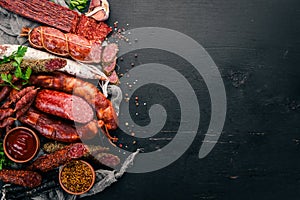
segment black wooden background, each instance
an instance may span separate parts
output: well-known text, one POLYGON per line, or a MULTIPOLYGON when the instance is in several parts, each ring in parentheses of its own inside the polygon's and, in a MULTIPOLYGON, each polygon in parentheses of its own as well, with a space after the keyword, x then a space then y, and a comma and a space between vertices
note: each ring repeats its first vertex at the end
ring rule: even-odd
MULTIPOLYGON (((116 21, 127 29, 152 26, 173 29, 186 34, 204 46, 216 63, 221 73, 226 88, 228 108, 224 129, 220 139, 211 153, 206 158, 199 160, 198 155, 199 148, 204 136, 199 132, 193 144, 181 158, 166 168, 153 172, 141 174, 127 174, 116 183, 101 193, 85 199, 107 199, 111 200, 130 199, 235 199, 300 199, 300 193, 300 97, 299 93, 300 87, 300 0, 187 0, 183 1, 171 0, 132 0, 124 1, 110 0, 111 8, 111 16, 109 21, 111 25, 116 21)), ((139 52, 139 62, 157 61, 165 63, 176 68, 178 64, 177 58, 173 55, 166 56, 157 52, 148 50, 150 52, 139 52)), ((123 62, 119 61, 121 70, 130 69, 129 64, 135 59, 130 54, 123 62)), ((148 99, 156 102, 173 97, 169 95, 152 94, 153 98, 148 99)), ((193 77, 193 73, 186 68, 183 60, 181 65, 186 77, 190 76, 192 84, 197 82, 193 77)), ((201 123, 206 130, 210 115, 203 114, 201 123)), ((207 95, 207 91, 202 91, 203 85, 199 84, 198 88, 194 88, 198 95, 207 95)), ((149 97, 149 88, 139 91, 140 98, 149 97)), ((169 105, 169 111, 177 116, 176 109, 170 109, 175 105, 169 105)), ((203 98, 203 105, 208 105, 207 99, 203 98)), ((174 129, 170 124, 169 129, 174 129)), ((151 147, 151 141, 147 144, 151 147)))

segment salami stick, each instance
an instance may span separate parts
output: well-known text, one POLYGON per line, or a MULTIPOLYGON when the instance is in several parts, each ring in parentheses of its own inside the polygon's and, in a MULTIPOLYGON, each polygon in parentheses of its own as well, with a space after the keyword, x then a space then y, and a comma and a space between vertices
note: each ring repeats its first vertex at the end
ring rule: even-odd
POLYGON ((15 94, 10 98, 10 101, 5 102, 2 106, 2 108, 9 108, 12 104, 17 102, 18 101, 26 94, 32 90, 34 90, 35 87, 33 86, 29 86, 31 87, 27 87, 21 90, 15 94))
POLYGON ((27 1, 21 0, 13 0, 8 1, 2 0, 0 2, 0 6, 10 11, 35 21, 53 26, 55 26, 60 29, 67 32, 73 32, 75 31, 79 16, 76 12, 50 1, 46 0, 25 0, 27 1))
POLYGON ((20 106, 21 108, 17 110, 16 115, 16 119, 18 119, 26 113, 29 109, 33 103, 35 99, 36 94, 36 90, 32 90, 32 97, 27 98, 29 99, 29 102, 24 106, 20 106))
MULTIPOLYGON (((43 151, 47 153, 54 153, 54 152, 62 149, 67 146, 66 144, 55 142, 49 142, 43 145, 43 151)), ((92 155, 99 153, 103 153, 109 151, 109 148, 100 146, 98 145, 85 145, 88 149, 88 154, 85 155, 85 157, 89 157, 87 156, 92 155)))
POLYGON ((28 168, 30 170, 38 170, 42 172, 47 172, 60 166, 64 164, 73 159, 77 159, 83 157, 88 151, 84 144, 80 143, 76 143, 65 147, 62 149, 50 154, 48 154, 41 156, 34 161, 28 168))
POLYGON ((9 108, 12 103, 10 103, 10 99, 12 99, 18 92, 18 90, 14 89, 13 88, 10 92, 9 96, 7 100, 1 107, 2 108, 9 108))
MULTIPOLYGON (((10 92, 8 101, 5 102, 2 106, 2 108, 7 108, 11 105, 10 100, 14 98, 14 96, 21 90, 18 90, 14 88, 12 88, 12 90, 10 92)), ((14 85, 18 88, 21 89, 22 86, 21 83, 18 83, 14 85)))
POLYGON ((0 96, 0 102, 1 102, 7 98, 11 90, 11 87, 7 86, 5 86, 1 89, 0 96))
POLYGON ((13 115, 14 111, 13 109, 9 108, 5 109, 0 109, 0 120, 2 120, 13 115))
POLYGON ((11 117, 7 117, 9 118, 4 118, 0 123, 0 128, 5 128, 5 127, 13 125, 13 124, 16 119, 11 117))
POLYGON ((34 101, 34 98, 32 101, 25 106, 20 109, 16 112, 16 119, 18 119, 26 113, 29 109, 34 101))
POLYGON ((31 188, 36 187, 40 185, 42 181, 42 176, 36 172, 20 170, 10 170, 4 169, 0 171, 0 179, 5 182, 11 183, 19 185, 26 187, 30 187, 31 188))
MULTIPOLYGON (((95 163, 108 166, 109 167, 113 167, 117 166, 120 162, 120 161, 119 157, 112 154, 106 152, 110 149, 105 147, 99 146, 89 145, 85 145, 88 150, 88 153, 87 153, 83 156, 94 161, 95 163)), ((60 143, 49 142, 44 145, 43 150, 48 153, 53 153, 62 149, 67 145, 60 143)))
POLYGON ((39 89, 33 89, 35 90, 31 90, 22 97, 16 104, 14 111, 17 111, 21 109, 27 105, 29 104, 31 105, 33 101, 37 94, 37 90, 39 89))

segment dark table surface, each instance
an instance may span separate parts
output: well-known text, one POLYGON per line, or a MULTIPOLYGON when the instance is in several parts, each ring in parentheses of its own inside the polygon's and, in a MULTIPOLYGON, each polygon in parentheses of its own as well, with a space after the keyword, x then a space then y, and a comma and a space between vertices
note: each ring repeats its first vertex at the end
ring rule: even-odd
MULTIPOLYGON (((300 131, 300 95, 300 70, 299 66, 300 52, 300 2, 296 0, 263 0, 205 0, 167 1, 149 0, 121 1, 111 0, 111 16, 108 22, 112 25, 116 21, 127 30, 142 27, 160 27, 175 30, 192 38, 204 47, 216 64, 224 82, 227 99, 227 114, 223 130, 219 140, 212 151, 203 159, 198 158, 199 148, 203 141, 211 117, 210 98, 203 80, 186 60, 168 52, 150 49, 136 51, 125 55, 123 61, 118 61, 121 73, 127 73, 143 64, 152 62, 165 64, 175 69, 185 77, 193 87, 200 106, 201 118, 196 137, 185 153, 173 163, 164 168, 146 173, 128 173, 116 183, 101 193, 87 199, 241 199, 299 199, 300 193, 300 131), (136 62, 132 69, 131 62, 136 62), (138 53, 137 59, 133 54, 138 53)), ((167 121, 163 131, 159 131, 157 137, 162 139, 161 143, 155 143, 152 137, 142 141, 136 145, 143 148, 147 151, 153 151, 163 147, 170 139, 164 138, 164 133, 170 132, 168 136, 172 138, 177 132, 181 118, 180 103, 171 91, 154 83, 136 90, 132 97, 137 96, 149 105, 161 104, 167 112, 167 121)), ((135 123, 143 126, 150 123, 147 111, 134 106, 134 101, 130 99, 130 113, 135 123), (136 109, 141 109, 141 115, 135 116, 136 109)), ((122 133, 121 139, 125 143, 132 140, 122 133)), ((121 85, 126 86, 125 74, 121 85)), ((128 102, 121 102, 124 106, 128 102)))
POLYGON ((132 39, 120 46, 121 52, 130 51, 118 58, 118 72, 123 75, 120 85, 123 91, 124 99, 121 104, 120 121, 120 129, 112 133, 119 137, 118 148, 111 148, 118 154, 125 157, 138 148, 142 148, 143 152, 138 155, 133 166, 122 178, 99 194, 84 199, 118 200, 123 199, 139 200, 168 199, 172 200, 183 199, 211 200, 215 199, 228 200, 254 200, 280 199, 297 200, 300 196, 300 79, 300 0, 173 0, 136 0, 124 1, 110 0, 111 13, 108 23, 112 26, 118 20, 118 28, 126 30, 126 37, 132 39), (202 144, 213 147, 211 151, 199 158, 199 150, 202 144), (221 111, 214 109, 214 102, 222 102, 226 96, 226 102, 220 107, 221 111), (143 32, 143 40, 135 40, 137 28, 143 32), (141 160, 152 151, 158 156, 148 160, 141 160), (221 124, 220 131, 209 127, 212 122, 221 124), (225 89, 211 91, 210 85, 221 86, 225 89), (175 161, 163 167, 154 168, 171 160, 175 161), (174 141, 178 143, 170 149, 166 149, 174 141), (197 66, 191 61, 198 61, 204 65, 197 66), (226 111, 223 124, 222 109, 226 111), (152 45, 161 48, 148 48, 152 45), (210 69, 206 74, 204 69, 210 69))

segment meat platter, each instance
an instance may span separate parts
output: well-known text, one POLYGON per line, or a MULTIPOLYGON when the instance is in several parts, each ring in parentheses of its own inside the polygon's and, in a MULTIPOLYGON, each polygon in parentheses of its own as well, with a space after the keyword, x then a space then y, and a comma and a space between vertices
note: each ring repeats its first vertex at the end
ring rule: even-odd
MULTIPOLYGON (((3 163, 0 173, 0 179, 4 182, 15 186, 10 192, 20 191, 30 193, 38 192, 43 188, 58 184, 58 169, 76 160, 85 160, 95 168, 110 169, 120 165, 120 158, 109 151, 109 147, 104 147, 88 141, 96 141, 104 137, 113 146, 118 140, 118 136, 113 133, 118 127, 118 116, 107 92, 107 84, 118 84, 119 80, 115 69, 119 45, 105 41, 113 29, 105 22, 109 15, 109 3, 105 0, 98 0, 86 1, 85 7, 73 5, 72 9, 47 0, 20 0, 8 1, 0 0, 0 6, 10 12, 14 13, 40 24, 33 28, 23 27, 19 35, 27 38, 29 46, 10 44, 0 44, 0 72, 1 76, 0 83, 0 117, 1 139, 5 154, 11 154, 15 156, 16 162, 9 160, 3 155, 3 163), (38 141, 39 153, 32 159, 18 164, 17 159, 27 154, 26 137, 22 138, 19 132, 16 137, 16 141, 6 139, 10 133, 15 131, 19 127, 28 129, 38 135, 38 141), (57 177, 52 180, 45 178, 50 176, 57 177), (83 8, 89 12, 79 13, 83 8), (76 6, 77 10, 71 10, 76 6)), ((11 195, 15 198, 25 198, 21 195, 11 195)))

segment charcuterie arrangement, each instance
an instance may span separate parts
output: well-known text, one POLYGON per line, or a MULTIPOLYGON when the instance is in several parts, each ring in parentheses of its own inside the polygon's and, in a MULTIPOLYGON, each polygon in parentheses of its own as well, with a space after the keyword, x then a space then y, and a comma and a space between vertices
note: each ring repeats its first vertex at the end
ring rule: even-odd
POLYGON ((118 117, 112 104, 107 95, 105 84, 118 84, 119 80, 115 69, 118 51, 118 45, 104 41, 113 29, 104 22, 109 17, 109 3, 105 0, 80 1, 80 5, 76 0, 70 2, 70 8, 65 7, 48 0, 0 0, 0 7, 42 25, 33 28, 23 27, 19 36, 28 38, 29 46, 25 46, 10 44, 0 44, 0 124, 2 143, 4 154, 1 162, 0 179, 4 182, 30 188, 35 188, 41 185, 46 174, 59 168, 59 181, 63 189, 71 194, 81 194, 91 188, 95 177, 93 169, 86 161, 109 167, 117 167, 121 159, 109 152, 109 148, 93 144, 84 143, 81 141, 89 141, 104 137, 112 144, 118 140, 117 136, 110 134, 118 128, 118 117), (81 189, 69 181, 80 179, 84 180, 81 189), (78 170, 92 171, 85 176, 78 174, 78 170), (69 9, 76 8, 80 10, 88 10, 85 14, 69 9), (16 168, 9 167, 12 163, 17 164, 16 168), (68 174, 73 171, 74 177, 68 174), (97 81, 99 85, 91 83, 97 81))

